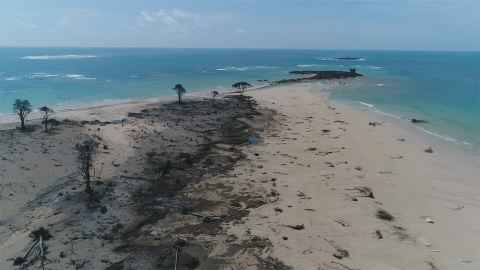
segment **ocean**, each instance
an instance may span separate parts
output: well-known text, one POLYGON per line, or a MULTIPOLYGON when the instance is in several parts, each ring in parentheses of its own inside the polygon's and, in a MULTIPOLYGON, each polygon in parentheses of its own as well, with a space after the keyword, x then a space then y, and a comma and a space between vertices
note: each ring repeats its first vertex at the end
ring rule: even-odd
POLYGON ((29 99, 35 108, 46 105, 59 109, 139 99, 173 95, 172 86, 181 82, 189 92, 219 90, 229 90, 231 84, 239 80, 248 81, 253 84, 261 84, 260 80, 278 80, 290 77, 289 70, 346 70, 353 68, 367 76, 329 88, 331 99, 365 107, 384 115, 406 121, 412 118, 426 119, 428 123, 421 126, 424 132, 445 141, 473 149, 480 149, 480 126, 477 118, 480 114, 480 70, 477 66, 480 61, 480 52, 427 52, 304 50, 202 49, 46 48, 0 48, 0 116, 12 113, 12 104, 16 98, 29 99))

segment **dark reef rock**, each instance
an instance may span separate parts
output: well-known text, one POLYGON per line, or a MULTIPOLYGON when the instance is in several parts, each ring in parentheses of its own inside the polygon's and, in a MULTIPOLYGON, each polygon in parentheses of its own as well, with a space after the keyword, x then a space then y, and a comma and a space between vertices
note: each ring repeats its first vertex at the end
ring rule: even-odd
POLYGON ((280 80, 275 82, 277 84, 293 83, 300 82, 305 82, 319 80, 343 79, 360 77, 364 75, 357 73, 355 69, 351 69, 350 71, 334 71, 330 70, 324 71, 313 71, 311 70, 293 71, 289 73, 293 75, 299 75, 303 77, 299 78, 289 79, 280 80))
POLYGON ((426 120, 419 119, 413 118, 412 117, 411 122, 417 124, 424 123, 428 123, 428 121, 426 120))
POLYGON ((341 60, 354 61, 358 61, 363 59, 364 58, 356 57, 337 57, 334 59, 341 60))

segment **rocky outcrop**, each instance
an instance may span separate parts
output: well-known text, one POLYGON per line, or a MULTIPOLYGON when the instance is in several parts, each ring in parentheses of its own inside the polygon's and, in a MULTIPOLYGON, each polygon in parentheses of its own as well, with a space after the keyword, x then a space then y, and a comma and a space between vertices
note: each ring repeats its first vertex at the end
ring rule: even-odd
POLYGON ((334 71, 330 70, 324 71, 312 71, 308 70, 298 71, 291 71, 290 74, 295 75, 300 75, 303 77, 290 79, 281 80, 274 82, 277 84, 291 83, 300 82, 304 82, 318 80, 341 79, 354 78, 364 76, 361 74, 357 73, 355 69, 351 69, 350 71, 334 71))

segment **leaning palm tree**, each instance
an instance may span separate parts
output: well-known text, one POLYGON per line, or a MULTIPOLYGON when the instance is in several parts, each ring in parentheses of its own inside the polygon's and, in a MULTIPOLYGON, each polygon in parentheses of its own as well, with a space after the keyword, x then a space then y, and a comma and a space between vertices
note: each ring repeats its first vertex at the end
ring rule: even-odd
POLYGON ((182 84, 176 84, 174 88, 172 89, 176 91, 178 98, 178 103, 181 104, 182 102, 182 96, 186 93, 186 89, 184 88, 182 84))
POLYGON ((26 117, 30 114, 32 110, 32 106, 30 102, 27 100, 16 99, 13 105, 13 110, 18 116, 20 120, 21 124, 21 129, 24 130, 25 130, 25 123, 26 117))
POLYGON ((43 116, 44 130, 46 132, 48 132, 48 122, 50 114, 54 112, 53 109, 50 108, 46 106, 44 106, 38 109, 40 110, 38 111, 43 112, 43 116))
POLYGON ((253 86, 247 82, 241 81, 242 82, 238 82, 232 85, 232 87, 237 89, 242 93, 248 88, 249 88, 253 86))

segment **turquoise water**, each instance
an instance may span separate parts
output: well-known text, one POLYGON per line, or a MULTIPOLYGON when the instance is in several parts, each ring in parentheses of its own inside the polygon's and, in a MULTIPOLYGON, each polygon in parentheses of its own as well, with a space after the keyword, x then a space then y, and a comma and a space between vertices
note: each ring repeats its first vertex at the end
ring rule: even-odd
POLYGON ((190 91, 226 90, 235 81, 244 80, 254 83, 265 78, 270 80, 288 78, 288 72, 295 69, 346 69, 354 67, 367 76, 349 83, 332 91, 332 98, 371 106, 375 109, 394 115, 401 119, 424 118, 431 122, 424 127, 446 140, 476 148, 480 145, 480 126, 477 119, 480 114, 480 70, 477 66, 480 61, 480 52, 404 52, 382 51, 329 51, 307 50, 242 50, 220 49, 107 49, 53 48, 0 48, 0 114, 11 113, 11 105, 16 98, 28 98, 35 107, 47 105, 57 108, 112 101, 154 97, 174 94, 171 87, 180 82, 190 91), (340 60, 335 57, 355 57, 359 59, 340 60))

